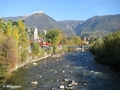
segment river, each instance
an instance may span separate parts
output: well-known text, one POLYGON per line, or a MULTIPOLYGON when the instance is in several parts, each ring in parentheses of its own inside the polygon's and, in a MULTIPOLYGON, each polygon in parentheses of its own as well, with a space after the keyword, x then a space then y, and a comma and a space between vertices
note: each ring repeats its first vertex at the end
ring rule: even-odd
POLYGON ((70 90, 74 90, 120 90, 120 74, 118 71, 114 70, 106 65, 103 65, 98 63, 94 60, 94 56, 91 52, 87 51, 83 52, 79 51, 74 51, 76 52, 67 53, 60 58, 48 58, 37 62, 37 65, 33 65, 33 63, 28 64, 17 71, 14 72, 13 76, 9 79, 5 85, 1 85, 0 88, 1 88, 0 90, 12 90, 10 89, 19 90, 69 90, 71 89, 60 89, 60 86, 66 88, 70 88, 72 87, 73 89, 70 90), (75 85, 71 86, 70 84, 72 81, 76 83, 75 85))

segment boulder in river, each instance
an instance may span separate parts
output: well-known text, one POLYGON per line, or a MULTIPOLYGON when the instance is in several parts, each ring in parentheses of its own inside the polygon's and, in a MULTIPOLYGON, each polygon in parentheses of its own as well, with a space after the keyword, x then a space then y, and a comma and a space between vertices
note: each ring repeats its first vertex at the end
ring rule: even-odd
POLYGON ((84 86, 88 87, 88 85, 85 81, 84 86))
POLYGON ((73 85, 71 86, 77 86, 78 85, 76 81, 75 83, 74 79, 71 84, 73 85))
POLYGON ((66 90, 71 90, 75 89, 71 86, 72 87, 66 87, 66 90))
POLYGON ((38 64, 34 62, 33 64, 34 66, 38 64))
POLYGON ((62 86, 61 84, 60 89, 64 89, 65 88, 63 84, 62 86))
POLYGON ((65 73, 65 71, 62 71, 62 73, 65 73))
POLYGON ((32 82, 30 83, 35 85, 39 83, 36 81, 34 82, 32 82))
POLYGON ((52 88, 52 90, 57 90, 54 88, 52 88))

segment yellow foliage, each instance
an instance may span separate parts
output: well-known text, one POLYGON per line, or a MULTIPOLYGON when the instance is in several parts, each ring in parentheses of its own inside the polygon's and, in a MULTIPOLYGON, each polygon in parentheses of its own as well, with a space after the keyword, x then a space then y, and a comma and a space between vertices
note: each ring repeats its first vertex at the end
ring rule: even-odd
POLYGON ((9 20, 6 26, 5 33, 7 36, 12 36, 12 22, 10 21, 9 20))
POLYGON ((13 36, 18 44, 19 41, 19 31, 16 25, 15 27, 14 25, 13 30, 13 36))

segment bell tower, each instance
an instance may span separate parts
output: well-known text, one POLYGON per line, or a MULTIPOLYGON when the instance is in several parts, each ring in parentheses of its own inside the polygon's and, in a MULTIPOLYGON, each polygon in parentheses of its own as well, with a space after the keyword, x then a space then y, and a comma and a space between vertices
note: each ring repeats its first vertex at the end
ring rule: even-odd
POLYGON ((34 39, 37 39, 38 37, 38 31, 36 27, 34 30, 34 39))

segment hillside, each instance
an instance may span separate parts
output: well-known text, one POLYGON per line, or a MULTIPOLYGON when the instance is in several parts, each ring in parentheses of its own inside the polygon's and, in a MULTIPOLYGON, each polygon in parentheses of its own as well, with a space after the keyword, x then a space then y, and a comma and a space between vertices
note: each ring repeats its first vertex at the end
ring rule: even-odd
POLYGON ((57 28, 69 36, 77 35, 82 37, 83 36, 98 36, 96 37, 100 36, 104 36, 112 32, 114 32, 120 30, 120 14, 114 15, 97 16, 95 16, 86 20, 87 21, 81 20, 71 20, 57 21, 52 18, 46 14, 41 12, 37 13, 34 13, 28 16, 11 17, 6 17, 1 19, 8 20, 10 19, 14 21, 21 19, 25 20, 25 25, 26 23, 27 27, 33 28, 37 27, 39 31, 48 30, 57 28))
POLYGON ((60 30, 64 33, 68 35, 75 35, 74 30, 70 29, 67 28, 65 24, 61 23, 60 23, 49 16, 46 14, 41 12, 39 13, 35 13, 29 16, 25 16, 13 17, 7 17, 2 19, 7 20, 9 20, 10 19, 14 21, 16 21, 20 19, 25 20, 25 23, 27 27, 33 28, 37 27, 39 31, 47 30, 54 29, 56 28, 60 30))
POLYGON ((9 20, 15 21, 20 20, 24 20, 28 17, 26 16, 17 16, 15 17, 5 17, 1 19, 8 21, 9 20))
POLYGON ((68 29, 74 30, 76 27, 84 22, 84 20, 63 20, 65 21, 61 21, 59 22, 65 24, 68 29))
POLYGON ((116 15, 112 15, 100 16, 95 16, 87 20, 83 23, 78 25, 75 29, 76 34, 82 36, 104 36, 111 32, 114 32, 120 30, 120 14, 116 15))

